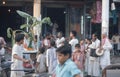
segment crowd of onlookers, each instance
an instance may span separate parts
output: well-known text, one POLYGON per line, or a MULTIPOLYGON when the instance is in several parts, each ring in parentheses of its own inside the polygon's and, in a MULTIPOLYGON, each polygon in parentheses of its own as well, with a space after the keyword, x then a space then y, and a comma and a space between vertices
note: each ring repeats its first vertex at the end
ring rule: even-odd
MULTIPOLYGON (((115 51, 119 52, 119 50, 120 36, 116 35, 113 36, 111 40, 108 38, 106 33, 104 33, 102 34, 102 38, 100 41, 97 37, 97 34, 93 33, 91 38, 86 38, 82 40, 78 40, 76 37, 77 34, 76 31, 71 31, 69 37, 64 37, 62 32, 58 32, 56 36, 49 33, 46 33, 44 38, 40 38, 38 42, 37 37, 36 35, 33 41, 32 40, 32 45, 33 49, 37 50, 37 47, 39 47, 38 50, 39 48, 37 55, 36 54, 35 70, 36 68, 35 72, 40 73, 48 73, 53 75, 53 77, 84 77, 84 73, 85 73, 89 76, 100 77, 101 75, 101 70, 103 70, 106 66, 110 65, 110 52, 112 49, 112 47, 115 51), (99 52, 103 51, 103 54, 100 56, 95 56, 94 51, 95 53, 97 49, 102 50, 99 52), (113 43, 113 47, 112 45, 113 43)), ((30 42, 29 36, 26 34, 17 34, 15 37, 15 41, 16 41, 12 48, 12 61, 15 62, 11 65, 11 69, 14 70, 20 70, 18 71, 11 71, 11 77, 22 77, 24 74, 24 70, 23 72, 24 67, 23 66, 23 62, 30 62, 29 57, 31 56, 27 55, 23 55, 23 52, 25 48, 29 45, 29 40, 30 42), (24 56, 26 57, 23 57, 24 56)))
MULTIPOLYGON (((45 38, 40 40, 40 42, 37 42, 40 48, 39 49, 39 53, 36 58, 37 58, 36 63, 36 72, 42 73, 47 71, 48 73, 53 74, 59 73, 62 71, 56 71, 57 67, 58 68, 62 70, 62 68, 56 65, 61 63, 60 62, 61 58, 58 57, 62 55, 56 55, 58 50, 64 51, 64 52, 60 52, 63 54, 68 55, 66 54, 70 52, 66 52, 65 53, 64 47, 65 46, 66 48, 68 44, 69 45, 68 50, 71 51, 69 56, 70 60, 72 60, 80 71, 80 76, 83 77, 84 77, 84 75, 85 71, 87 75, 90 76, 100 77, 101 75, 101 70, 103 70, 106 66, 110 65, 110 52, 112 49, 112 45, 109 39, 108 38, 106 33, 102 34, 102 38, 101 42, 97 37, 97 34, 92 34, 92 38, 87 38, 79 41, 76 37, 77 34, 76 31, 71 31, 70 34, 71 35, 67 38, 64 37, 62 33, 63 32, 58 32, 57 36, 56 37, 52 35, 49 33, 46 34, 45 38), (94 53, 90 53, 94 50, 97 50, 95 49, 99 49, 104 51, 104 54, 101 56, 97 56, 91 55, 94 53), (69 50, 69 46, 70 48, 72 50, 69 50), (61 48, 62 46, 63 48, 63 49, 61 48)), ((71 63, 70 67, 73 67, 71 63)), ((65 50, 67 51, 67 49, 65 50)), ((67 66, 66 68, 68 68, 67 66)))

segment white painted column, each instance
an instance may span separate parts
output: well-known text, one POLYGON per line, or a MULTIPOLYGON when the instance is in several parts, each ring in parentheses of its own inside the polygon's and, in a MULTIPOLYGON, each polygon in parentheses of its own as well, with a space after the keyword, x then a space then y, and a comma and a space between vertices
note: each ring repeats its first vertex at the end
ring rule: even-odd
MULTIPOLYGON (((34 0, 33 9, 33 16, 37 18, 39 20, 41 20, 41 0, 34 0)), ((41 40, 39 38, 41 31, 41 26, 37 25, 33 28, 34 34, 35 35, 37 35, 37 41, 41 40)), ((39 48, 37 45, 37 50, 38 52, 39 48)))
POLYGON ((104 34, 102 33, 107 33, 108 36, 109 32, 109 0, 102 0, 102 28, 100 29, 102 29, 101 33, 104 34))

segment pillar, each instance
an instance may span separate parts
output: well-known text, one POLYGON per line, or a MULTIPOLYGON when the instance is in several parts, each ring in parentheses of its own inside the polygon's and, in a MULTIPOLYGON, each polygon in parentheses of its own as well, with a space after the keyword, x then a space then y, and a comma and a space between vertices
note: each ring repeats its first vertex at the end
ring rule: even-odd
MULTIPOLYGON (((33 16, 40 20, 41 20, 41 0, 34 0, 33 9, 33 16)), ((34 34, 35 35, 37 35, 37 41, 41 40, 39 39, 41 32, 42 25, 37 25, 33 28, 34 34)), ((39 48, 39 46, 37 46, 37 51, 39 48)))
POLYGON ((39 16, 40 18, 41 12, 41 0, 34 0, 33 9, 33 16, 38 18, 39 16))
POLYGON ((102 29, 101 33, 104 34, 102 33, 107 33, 108 36, 109 32, 109 0, 102 0, 102 26, 101 31, 102 29))

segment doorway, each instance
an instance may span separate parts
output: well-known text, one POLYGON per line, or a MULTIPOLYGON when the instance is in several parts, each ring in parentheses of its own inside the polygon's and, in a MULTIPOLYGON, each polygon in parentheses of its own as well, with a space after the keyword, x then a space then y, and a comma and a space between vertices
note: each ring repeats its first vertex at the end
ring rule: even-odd
MULTIPOLYGON (((60 8, 48 7, 44 7, 42 15, 45 17, 50 17, 51 20, 54 25, 55 22, 58 26, 58 27, 56 31, 59 32, 59 31, 63 32, 64 35, 65 33, 65 8, 60 8)), ((53 31, 53 25, 51 26, 47 26, 43 27, 43 31, 44 29, 43 33, 44 31, 43 35, 47 32, 48 32, 52 33, 53 31)))

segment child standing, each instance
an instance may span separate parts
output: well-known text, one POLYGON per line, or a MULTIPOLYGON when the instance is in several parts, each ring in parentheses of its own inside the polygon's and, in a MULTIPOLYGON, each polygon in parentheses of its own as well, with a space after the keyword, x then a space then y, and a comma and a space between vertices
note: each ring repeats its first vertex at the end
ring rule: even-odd
POLYGON ((17 34, 15 37, 15 41, 16 43, 14 45, 12 49, 12 60, 13 64, 11 66, 11 71, 12 69, 13 71, 12 70, 11 73, 11 77, 23 77, 24 75, 24 71, 23 62, 28 62, 30 61, 23 58, 23 53, 24 49, 22 43, 23 45, 24 38, 24 34, 17 34), (17 70, 19 71, 14 71, 15 70, 17 70))
POLYGON ((47 62, 48 72, 49 74, 53 74, 55 70, 57 63, 56 49, 55 46, 55 41, 51 40, 50 43, 50 47, 51 48, 47 49, 46 56, 47 60, 46 58, 47 62))
POLYGON ((80 73, 81 77, 83 77, 83 73, 84 65, 84 55, 82 51, 80 51, 80 44, 76 44, 75 47, 75 49, 72 55, 72 59, 80 70, 81 70, 81 75, 80 73))
POLYGON ((36 68, 36 72, 39 73, 43 73, 47 72, 46 62, 46 58, 44 52, 45 52, 45 48, 43 47, 41 48, 39 48, 39 52, 37 57, 36 68))
POLYGON ((64 45, 60 47, 55 51, 57 52, 57 56, 59 63, 56 68, 56 72, 55 70, 56 77, 80 77, 80 73, 82 73, 80 71, 74 62, 70 59, 71 57, 72 49, 71 51, 71 46, 69 45, 64 45))

